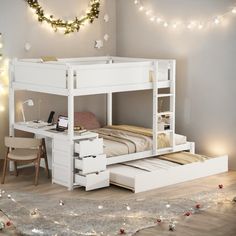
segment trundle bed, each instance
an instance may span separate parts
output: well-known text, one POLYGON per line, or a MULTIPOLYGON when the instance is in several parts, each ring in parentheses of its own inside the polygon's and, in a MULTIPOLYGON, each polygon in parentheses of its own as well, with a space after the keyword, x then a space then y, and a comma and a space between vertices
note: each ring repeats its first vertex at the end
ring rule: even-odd
POLYGON ((52 182, 65 186, 71 190, 77 187, 83 186, 88 190, 109 186, 110 181, 114 184, 131 189, 135 192, 140 192, 176 183, 223 172, 228 171, 228 157, 224 156, 212 158, 203 158, 199 155, 195 155, 196 161, 183 164, 176 163, 172 160, 166 160, 169 154, 178 152, 184 159, 193 159, 195 147, 193 142, 188 142, 185 136, 175 135, 175 60, 162 60, 110 57, 99 57, 97 58, 86 58, 60 59, 56 61, 43 62, 39 59, 12 60, 10 68, 9 120, 10 124, 10 134, 14 136, 14 130, 21 130, 39 135, 47 138, 48 145, 52 139, 52 182), (26 90, 64 96, 68 97, 68 118, 69 122, 68 131, 63 133, 50 132, 51 127, 45 126, 40 128, 20 123, 15 121, 15 90, 26 90), (153 122, 151 129, 126 125, 113 125, 112 118, 112 94, 118 92, 139 91, 142 90, 152 90, 153 96, 153 122), (75 120, 74 115, 74 96, 106 94, 107 120, 107 126, 102 128, 82 133, 78 133, 74 131, 75 120), (161 100, 166 98, 167 110, 160 109, 161 100), (191 155, 182 151, 189 151, 191 155))

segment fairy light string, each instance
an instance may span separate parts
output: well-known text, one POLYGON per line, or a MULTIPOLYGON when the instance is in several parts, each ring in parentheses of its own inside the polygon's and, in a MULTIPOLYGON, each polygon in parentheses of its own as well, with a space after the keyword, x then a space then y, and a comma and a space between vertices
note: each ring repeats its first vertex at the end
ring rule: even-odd
POLYGON ((223 13, 219 15, 211 16, 213 17, 208 18, 208 20, 202 20, 180 21, 176 21, 169 19, 167 19, 160 14, 153 13, 151 9, 145 6, 145 5, 142 0, 134 0, 134 4, 137 8, 137 10, 143 13, 150 21, 150 22, 154 22, 158 23, 156 24, 165 28, 170 28, 174 29, 181 28, 191 30, 198 29, 196 30, 201 30, 206 29, 212 26, 217 26, 222 25, 222 24, 224 20, 225 19, 231 15, 235 15, 236 17, 236 5, 230 8, 230 10, 223 13))
POLYGON ((53 14, 49 15, 46 14, 44 9, 43 8, 40 4, 38 0, 26 0, 26 1, 30 7, 34 10, 39 22, 45 22, 51 26, 56 33, 58 29, 62 29, 64 32, 64 34, 69 34, 74 32, 78 32, 80 30, 81 26, 83 26, 87 23, 93 23, 95 19, 99 17, 100 0, 90 0, 89 3, 89 7, 86 12, 86 14, 80 17, 76 16, 74 20, 70 20, 70 21, 59 18, 55 19, 54 15, 53 14))

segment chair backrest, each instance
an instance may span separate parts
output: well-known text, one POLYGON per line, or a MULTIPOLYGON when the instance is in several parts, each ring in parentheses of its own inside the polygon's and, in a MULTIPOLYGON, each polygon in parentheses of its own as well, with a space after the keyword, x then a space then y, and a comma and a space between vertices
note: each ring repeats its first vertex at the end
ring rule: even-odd
POLYGON ((42 144, 42 140, 40 139, 29 138, 13 137, 5 137, 5 146, 6 146, 10 148, 21 148, 25 149, 30 148, 37 148, 42 144))

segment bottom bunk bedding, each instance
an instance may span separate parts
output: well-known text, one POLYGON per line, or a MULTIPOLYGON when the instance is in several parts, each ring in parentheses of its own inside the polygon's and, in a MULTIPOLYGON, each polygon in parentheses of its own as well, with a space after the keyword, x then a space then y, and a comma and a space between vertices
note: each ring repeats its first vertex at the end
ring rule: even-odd
MULTIPOLYGON (((109 126, 95 130, 104 141, 104 153, 109 157, 119 156, 138 152, 142 152, 147 151, 152 149, 152 129, 145 128, 125 125, 109 126)), ((158 134, 158 148, 165 148, 170 146, 170 134, 158 134)), ((175 144, 178 145, 185 144, 187 141, 186 137, 181 135, 175 134, 175 144)))
POLYGON ((219 173, 226 172, 228 169, 228 156, 216 157, 208 157, 200 155, 184 152, 180 152, 161 156, 157 157, 134 161, 129 162, 110 166, 108 168, 110 172, 110 183, 127 188, 132 190, 135 192, 141 192, 186 181, 219 173))

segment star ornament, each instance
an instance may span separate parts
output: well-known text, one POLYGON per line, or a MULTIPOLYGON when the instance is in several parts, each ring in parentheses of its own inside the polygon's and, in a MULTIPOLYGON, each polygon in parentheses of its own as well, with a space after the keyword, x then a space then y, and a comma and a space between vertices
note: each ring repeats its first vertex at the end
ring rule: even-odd
POLYGON ((103 48, 103 41, 101 40, 96 40, 95 42, 95 46, 93 46, 97 49, 99 49, 103 48))
POLYGON ((110 36, 107 34, 104 35, 104 40, 107 41, 108 41, 110 36))
POLYGON ((108 16, 110 15, 106 14, 104 16, 104 20, 106 23, 109 22, 110 17, 108 16))

